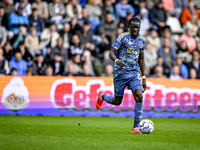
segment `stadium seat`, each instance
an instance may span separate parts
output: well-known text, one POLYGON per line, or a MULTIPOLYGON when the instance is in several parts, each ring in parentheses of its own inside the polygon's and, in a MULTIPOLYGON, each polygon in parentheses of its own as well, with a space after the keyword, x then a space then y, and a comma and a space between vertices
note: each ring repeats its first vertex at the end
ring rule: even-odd
POLYGON ((166 24, 169 26, 170 26, 170 28, 172 32, 172 33, 176 33, 180 34, 183 33, 184 30, 183 30, 179 21, 176 17, 168 17, 166 24))

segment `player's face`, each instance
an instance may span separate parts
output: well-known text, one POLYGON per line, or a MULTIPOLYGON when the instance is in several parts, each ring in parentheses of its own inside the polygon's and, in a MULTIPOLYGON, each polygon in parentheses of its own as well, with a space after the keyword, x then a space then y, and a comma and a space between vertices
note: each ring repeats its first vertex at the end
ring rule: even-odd
POLYGON ((131 35, 135 38, 138 36, 140 28, 140 23, 138 22, 134 22, 132 21, 129 26, 130 31, 131 35))

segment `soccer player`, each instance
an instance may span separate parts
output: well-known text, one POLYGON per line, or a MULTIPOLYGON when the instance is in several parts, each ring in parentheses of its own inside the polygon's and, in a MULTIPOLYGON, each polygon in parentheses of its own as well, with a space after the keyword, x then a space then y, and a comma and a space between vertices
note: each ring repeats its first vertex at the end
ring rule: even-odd
POLYGON ((96 103, 96 109, 100 109, 103 103, 103 101, 105 101, 110 104, 115 105, 119 105, 121 104, 126 86, 132 91, 134 98, 136 102, 135 107, 135 113, 134 124, 132 132, 133 133, 143 134, 139 131, 138 127, 142 117, 143 107, 143 96, 142 94, 146 89, 145 64, 144 59, 144 50, 146 42, 144 38, 145 37, 140 36, 139 33, 141 21, 137 18, 135 17, 129 20, 129 27, 130 31, 123 33, 118 36, 109 53, 109 56, 114 62, 115 60, 114 71, 113 79, 114 83, 114 89, 115 97, 107 95, 102 91, 98 92, 98 97, 96 103), (141 75, 142 73, 142 78, 141 80, 141 75), (141 70, 141 74, 140 73, 141 70))

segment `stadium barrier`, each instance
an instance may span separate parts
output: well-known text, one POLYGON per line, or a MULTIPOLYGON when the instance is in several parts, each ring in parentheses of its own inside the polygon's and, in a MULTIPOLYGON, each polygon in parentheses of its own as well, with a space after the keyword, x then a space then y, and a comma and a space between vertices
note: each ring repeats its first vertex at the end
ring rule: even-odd
MULTIPOLYGON (((114 95, 113 79, 109 77, 72 77, 74 78, 58 76, 54 77, 41 76, 21 77, 6 76, 4 77, 0 77, 0 115, 46 115, 69 116, 121 116, 130 117, 134 116, 134 109, 135 103, 131 90, 125 89, 124 99, 120 106, 113 106, 104 102, 101 110, 97 110, 95 106, 98 90, 104 90, 106 94, 114 95)), ((200 118, 199 105, 200 107, 200 80, 186 80, 174 81, 167 79, 147 79, 147 84, 148 86, 146 91, 143 95, 145 100, 143 104, 144 108, 143 117, 169 117, 192 118, 200 118)))

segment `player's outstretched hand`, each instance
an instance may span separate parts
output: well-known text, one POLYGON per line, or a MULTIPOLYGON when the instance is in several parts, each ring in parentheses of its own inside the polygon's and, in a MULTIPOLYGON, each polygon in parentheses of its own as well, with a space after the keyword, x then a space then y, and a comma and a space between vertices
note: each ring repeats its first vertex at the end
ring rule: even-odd
POLYGON ((117 60, 116 64, 121 68, 124 68, 122 67, 126 64, 121 60, 117 60))
POLYGON ((143 91, 142 92, 144 93, 146 89, 146 85, 147 87, 146 83, 146 79, 143 79, 142 83, 143 85, 143 91))

